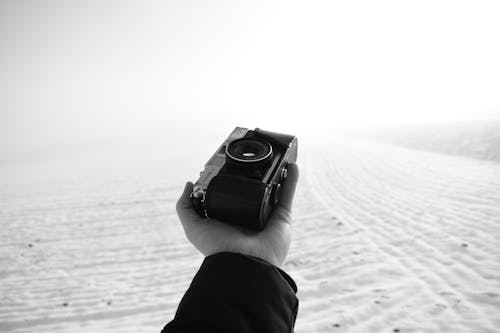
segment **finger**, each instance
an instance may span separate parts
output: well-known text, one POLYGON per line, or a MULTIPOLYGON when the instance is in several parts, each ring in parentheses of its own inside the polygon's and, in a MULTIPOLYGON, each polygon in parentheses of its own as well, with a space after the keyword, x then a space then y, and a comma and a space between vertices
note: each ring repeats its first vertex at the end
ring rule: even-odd
POLYGON ((278 205, 291 213, 292 207, 293 199, 296 187, 298 181, 299 173, 298 166, 294 163, 290 163, 287 167, 288 171, 287 172, 287 177, 282 185, 282 189, 281 194, 278 205))
POLYGON ((187 182, 185 186, 184 190, 176 205, 176 210, 179 217, 183 225, 192 221, 196 221, 200 219, 200 216, 196 212, 193 207, 190 195, 193 189, 193 183, 187 182))
POLYGON ((192 208, 192 202, 190 196, 191 193, 193 189, 193 183, 189 182, 188 181, 185 185, 183 192, 177 203, 176 208, 187 209, 192 208))

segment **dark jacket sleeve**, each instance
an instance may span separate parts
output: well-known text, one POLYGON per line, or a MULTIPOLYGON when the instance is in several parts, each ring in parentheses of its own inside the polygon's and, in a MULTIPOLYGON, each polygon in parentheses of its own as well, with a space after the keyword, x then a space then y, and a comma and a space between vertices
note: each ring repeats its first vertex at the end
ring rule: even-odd
POLYGON ((293 332, 296 317, 298 309, 297 288, 295 282, 282 270, 263 260, 249 256, 235 253, 225 252, 206 257, 182 299, 179 305, 174 319, 163 328, 162 332, 167 333, 215 332, 262 333, 268 333, 293 332))

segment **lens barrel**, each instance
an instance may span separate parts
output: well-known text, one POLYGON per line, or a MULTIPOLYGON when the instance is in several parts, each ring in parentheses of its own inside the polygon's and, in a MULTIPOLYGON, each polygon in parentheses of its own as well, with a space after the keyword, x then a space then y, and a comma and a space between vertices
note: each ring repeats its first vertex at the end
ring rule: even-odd
POLYGON ((228 157, 229 161, 239 165, 247 166, 251 166, 265 163, 271 159, 273 154, 272 147, 268 142, 262 140, 251 138, 242 138, 230 142, 226 149, 226 156, 228 157))

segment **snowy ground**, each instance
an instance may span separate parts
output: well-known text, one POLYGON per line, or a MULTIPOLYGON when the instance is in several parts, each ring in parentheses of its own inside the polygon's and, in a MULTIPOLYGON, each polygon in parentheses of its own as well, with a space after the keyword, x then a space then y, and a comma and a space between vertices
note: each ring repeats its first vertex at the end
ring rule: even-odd
MULTIPOLYGON (((298 283, 300 304, 295 332, 497 332, 500 322, 500 163, 441 154, 360 140, 333 138, 301 138, 299 159, 301 175, 295 203, 294 237, 285 269, 298 283)), ((203 259, 187 242, 175 214, 174 204, 186 180, 193 180, 205 160, 219 142, 208 142, 187 152, 163 159, 135 156, 133 160, 124 159, 71 163, 56 162, 1 168, 0 194, 0 332, 157 332, 173 315, 179 301, 203 259)))

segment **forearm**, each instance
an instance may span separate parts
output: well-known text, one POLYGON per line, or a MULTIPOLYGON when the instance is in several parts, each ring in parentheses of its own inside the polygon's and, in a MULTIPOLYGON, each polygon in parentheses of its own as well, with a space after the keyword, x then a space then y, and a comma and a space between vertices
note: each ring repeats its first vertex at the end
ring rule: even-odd
POLYGON ((297 290, 295 283, 285 272, 265 261, 245 255, 225 252, 206 257, 203 263, 178 307, 174 320, 164 327, 163 332, 197 332, 216 331, 250 333, 281 332, 292 332, 298 308, 298 300, 295 294, 297 290))

